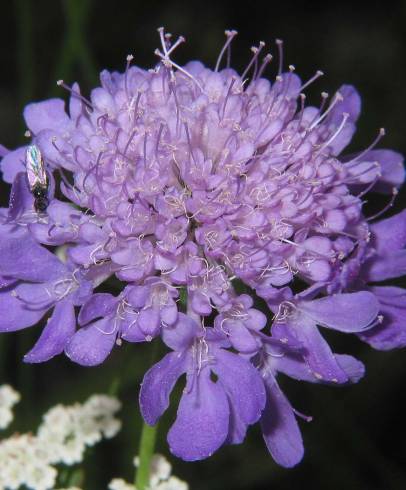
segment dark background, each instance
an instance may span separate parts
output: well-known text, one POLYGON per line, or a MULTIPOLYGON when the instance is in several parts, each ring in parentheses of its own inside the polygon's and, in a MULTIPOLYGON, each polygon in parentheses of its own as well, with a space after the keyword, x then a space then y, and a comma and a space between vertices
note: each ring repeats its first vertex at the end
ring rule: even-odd
MULTIPOLYGON (((381 145, 406 153, 405 137, 406 83, 405 42, 406 4, 400 1, 369 2, 366 6, 356 2, 246 2, 242 5, 211 0, 201 2, 80 0, 28 1, 2 2, 0 37, 0 142, 10 149, 22 143, 25 130, 21 115, 25 103, 58 94, 66 96, 55 84, 56 80, 79 81, 84 93, 96 83, 97 73, 102 68, 123 70, 127 53, 135 54, 135 64, 148 68, 157 61, 152 52, 158 45, 157 27, 163 25, 176 36, 183 34, 188 41, 176 51, 175 59, 181 63, 197 58, 213 67, 224 40, 223 29, 235 28, 240 32, 233 45, 232 65, 241 71, 248 61, 250 46, 263 39, 274 52, 274 38, 284 38, 286 64, 294 64, 299 75, 306 81, 319 68, 327 74, 308 91, 311 101, 318 102, 320 90, 334 91, 343 83, 352 83, 359 89, 363 102, 363 112, 351 151, 365 147, 373 140, 379 127, 384 126, 388 133, 381 145)), ((301 465, 290 471, 277 467, 267 453, 257 428, 252 428, 244 445, 223 448, 207 461, 189 464, 171 458, 176 474, 188 481, 192 490, 249 489, 286 490, 306 486, 316 489, 406 489, 406 400, 405 396, 406 352, 375 352, 353 337, 328 335, 337 351, 355 354, 367 365, 367 375, 357 387, 337 388, 308 385, 286 381, 283 385, 294 406, 315 418, 311 424, 301 423, 306 447, 305 457, 301 465)), ((53 404, 83 400, 93 392, 108 392, 115 377, 120 377, 119 395, 123 403, 124 429, 118 437, 93 449, 86 460, 84 490, 102 490, 113 475, 132 479, 131 460, 136 451, 139 426, 137 400, 139 381, 149 365, 150 346, 129 345, 117 350, 102 367, 91 369, 80 368, 62 357, 40 366, 23 366, 21 359, 40 333, 37 327, 24 332, 0 336, 0 383, 9 382, 22 392, 23 400, 17 411, 17 420, 10 430, 32 430, 39 422, 41 413, 53 404)), ((158 450, 168 455, 165 433, 174 416, 173 410, 162 419, 158 450)), ((5 206, 9 188, 0 182, 0 201, 5 206)), ((401 193, 394 208, 401 209, 405 204, 405 193, 401 193)), ((371 209, 385 205, 376 196, 372 196, 371 209)), ((275 64, 267 76, 274 76, 275 64)))

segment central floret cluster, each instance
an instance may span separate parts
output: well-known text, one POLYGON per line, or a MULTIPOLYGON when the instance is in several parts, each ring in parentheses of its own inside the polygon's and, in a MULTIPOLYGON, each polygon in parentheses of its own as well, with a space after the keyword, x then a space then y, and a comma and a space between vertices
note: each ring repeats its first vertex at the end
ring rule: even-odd
POLYGON ((322 92, 320 107, 306 106, 303 90, 322 73, 303 84, 290 65, 288 73, 280 69, 273 84, 261 77, 272 56, 258 62, 263 43, 253 50, 253 57, 242 76, 228 67, 219 71, 222 56, 229 50, 235 31, 227 32, 227 41, 214 71, 195 61, 179 67, 171 58, 182 37, 171 46, 170 37, 160 29, 162 48, 156 52, 162 61, 151 71, 131 66, 131 55, 124 74, 101 72, 101 86, 92 91, 89 101, 80 94, 77 83, 70 88, 60 81, 71 93, 68 116, 61 98, 28 105, 24 114, 28 128, 46 163, 50 185, 47 212, 37 212, 27 182, 23 147, 5 154, 1 166, 4 179, 12 184, 10 206, 0 214, 0 329, 7 332, 34 325, 52 308, 53 313, 35 347, 24 357, 27 362, 42 362, 64 351, 71 359, 83 365, 95 365, 104 361, 116 343, 150 341, 159 336, 172 351, 146 374, 139 397, 145 420, 153 425, 168 406, 170 392, 183 372, 188 377, 175 422, 167 436, 173 453, 187 460, 206 458, 224 443, 241 443, 248 426, 261 419, 265 441, 276 461, 290 467, 302 459, 302 441, 293 410, 275 382, 278 371, 300 380, 342 384, 360 379, 364 366, 351 356, 334 354, 318 330, 318 325, 346 332, 355 332, 376 347, 385 349, 406 345, 406 335, 400 318, 406 302, 402 288, 370 286, 366 284, 402 275, 406 269, 406 214, 370 225, 362 212, 363 196, 371 189, 392 195, 391 203, 404 177, 401 155, 389 150, 373 150, 383 131, 369 149, 349 157, 338 156, 352 138, 360 109, 360 99, 353 87, 345 85, 332 97, 322 92), (95 289, 113 277, 121 281, 122 290, 118 297, 95 289), (273 314, 273 321, 254 306, 253 295, 264 299, 273 314), (77 321, 74 308, 81 306, 77 321))

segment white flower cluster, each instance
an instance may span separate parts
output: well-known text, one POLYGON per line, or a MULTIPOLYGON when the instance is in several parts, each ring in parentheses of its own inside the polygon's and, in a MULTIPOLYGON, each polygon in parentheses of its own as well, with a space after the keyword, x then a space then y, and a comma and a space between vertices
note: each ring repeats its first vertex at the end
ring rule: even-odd
POLYGON ((29 489, 39 490, 46 490, 53 488, 57 475, 57 471, 48 463, 49 455, 46 447, 41 444, 37 437, 30 434, 22 434, 0 441, 0 459, 1 463, 0 480, 0 489, 3 490, 7 489, 14 490, 25 484, 29 489))
MULTIPOLYGON (((150 484, 147 490, 188 490, 189 487, 187 483, 174 476, 171 476, 172 468, 169 462, 161 454, 155 454, 151 460, 150 477, 150 484)), ((109 490, 137 490, 135 486, 121 479, 116 478, 111 481, 109 485, 109 490)), ((138 467, 138 458, 135 458, 134 465, 138 467)))
POLYGON ((69 465, 82 461, 84 452, 87 446, 92 446, 103 438, 110 438, 116 435, 121 427, 121 422, 113 416, 120 408, 120 403, 117 399, 104 395, 93 395, 83 405, 77 404, 70 406, 57 405, 48 411, 43 418, 43 422, 39 428, 37 436, 49 449, 51 464, 60 462, 69 465))
POLYGON ((15 404, 20 400, 20 394, 13 389, 10 385, 5 384, 0 386, 0 429, 6 429, 13 420, 13 414, 12 409, 15 404))
POLYGON ((115 398, 104 395, 93 395, 83 404, 77 404, 70 406, 57 405, 49 410, 44 416, 36 435, 27 434, 17 435, 0 441, 0 460, 1 464, 0 479, 0 490, 15 490, 24 485, 33 490, 48 490, 54 488, 57 475, 57 471, 52 465, 58 463, 69 465, 82 461, 86 446, 92 446, 103 438, 110 438, 117 434, 121 427, 121 422, 115 418, 115 414, 120 408, 120 402, 115 398))

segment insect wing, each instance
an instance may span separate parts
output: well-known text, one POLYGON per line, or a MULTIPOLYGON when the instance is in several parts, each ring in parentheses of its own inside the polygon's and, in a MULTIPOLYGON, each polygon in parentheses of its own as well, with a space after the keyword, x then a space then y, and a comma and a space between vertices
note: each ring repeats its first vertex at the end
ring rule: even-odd
POLYGON ((32 145, 27 147, 26 154, 26 165, 27 175, 29 186, 31 190, 38 186, 45 188, 48 186, 48 181, 44 163, 41 153, 39 149, 36 145, 32 145))

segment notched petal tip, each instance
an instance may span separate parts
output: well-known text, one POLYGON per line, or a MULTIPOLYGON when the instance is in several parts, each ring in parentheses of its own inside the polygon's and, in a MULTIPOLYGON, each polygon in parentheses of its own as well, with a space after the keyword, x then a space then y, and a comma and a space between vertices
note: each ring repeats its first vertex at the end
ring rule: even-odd
POLYGON ((178 410, 176 420, 170 429, 168 435, 168 442, 172 453, 186 461, 195 461, 204 459, 212 455, 225 441, 228 435, 230 412, 226 394, 220 385, 210 380, 209 373, 203 371, 196 378, 192 389, 183 393, 178 410))

